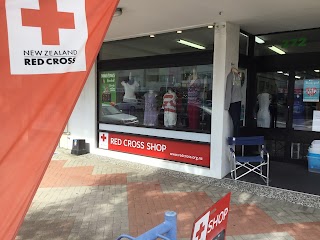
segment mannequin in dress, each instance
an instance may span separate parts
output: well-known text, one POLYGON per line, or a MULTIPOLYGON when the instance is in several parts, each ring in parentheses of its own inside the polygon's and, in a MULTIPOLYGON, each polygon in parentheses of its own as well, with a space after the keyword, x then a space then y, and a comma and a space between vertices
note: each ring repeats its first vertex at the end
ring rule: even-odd
POLYGON ((199 108, 201 103, 201 99, 200 95, 201 91, 201 82, 197 74, 196 69, 193 69, 193 71, 192 75, 189 80, 188 89, 188 112, 189 128, 192 129, 199 129, 200 117, 200 110, 199 108))
POLYGON ((163 96, 163 100, 164 116, 164 126, 167 127, 174 127, 176 124, 177 120, 176 105, 176 101, 177 97, 175 93, 171 88, 169 88, 167 93, 163 96))
POLYGON ((157 102, 156 99, 157 95, 153 90, 149 90, 148 92, 144 94, 145 103, 144 120, 144 125, 149 126, 156 126, 158 122, 157 102))
POLYGON ((270 128, 270 125, 271 117, 269 109, 270 101, 270 97, 271 97, 269 93, 260 93, 257 98, 258 98, 259 109, 257 115, 257 127, 268 128, 270 128))
POLYGON ((136 99, 135 91, 138 86, 139 88, 139 83, 132 78, 131 75, 131 71, 128 79, 121 82, 121 84, 124 88, 125 93, 123 97, 123 102, 134 102, 138 101, 136 99))

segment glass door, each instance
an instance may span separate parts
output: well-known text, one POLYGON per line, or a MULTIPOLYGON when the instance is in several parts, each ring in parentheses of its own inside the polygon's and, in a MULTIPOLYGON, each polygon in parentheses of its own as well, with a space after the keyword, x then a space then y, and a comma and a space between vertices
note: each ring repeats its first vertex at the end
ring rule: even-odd
POLYGON ((296 130, 308 131, 309 132, 314 130, 318 132, 318 126, 313 122, 314 114, 318 114, 320 110, 319 96, 320 74, 318 70, 308 70, 304 71, 295 71, 294 91, 293 114, 293 129, 296 130))
POLYGON ((286 131, 289 126, 288 124, 289 116, 288 100, 289 86, 289 73, 281 71, 269 72, 257 73, 256 102, 253 115, 254 117, 255 130, 257 134, 264 135, 266 139, 267 149, 268 149, 273 160, 277 159, 282 161, 288 153, 289 149, 287 145, 286 131))
POLYGON ((309 69, 311 70, 294 71, 294 76, 291 77, 294 78, 293 102, 292 105, 293 110, 292 113, 292 126, 293 132, 291 140, 290 159, 292 161, 299 161, 306 164, 307 161, 306 156, 308 153, 308 149, 312 141, 316 139, 320 139, 319 133, 320 131, 320 124, 317 119, 320 112, 319 92, 320 84, 320 71, 317 69, 309 69))
POLYGON ((316 139, 320 139, 320 70, 316 69, 311 70, 295 71, 281 71, 257 73, 256 101, 256 105, 253 116, 254 116, 256 133, 266 136, 267 148, 269 150, 272 160, 306 164, 306 156, 311 142, 316 139))

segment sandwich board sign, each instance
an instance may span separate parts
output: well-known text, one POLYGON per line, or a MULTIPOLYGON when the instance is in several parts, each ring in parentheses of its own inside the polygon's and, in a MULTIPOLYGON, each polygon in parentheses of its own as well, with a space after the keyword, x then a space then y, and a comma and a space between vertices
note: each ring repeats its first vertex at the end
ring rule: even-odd
POLYGON ((229 193, 221 199, 208 209, 199 217, 195 221, 193 227, 191 238, 193 240, 226 240, 226 231, 228 219, 231 194, 229 193))

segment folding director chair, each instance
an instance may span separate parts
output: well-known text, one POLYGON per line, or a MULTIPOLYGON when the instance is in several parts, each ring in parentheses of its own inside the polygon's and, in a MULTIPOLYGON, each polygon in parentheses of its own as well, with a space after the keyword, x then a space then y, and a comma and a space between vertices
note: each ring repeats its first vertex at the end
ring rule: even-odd
POLYGON ((228 143, 230 151, 229 158, 231 165, 231 178, 237 180, 242 177, 252 172, 260 176, 265 183, 269 186, 269 154, 264 146, 264 136, 254 136, 250 137, 228 137, 228 143), (245 150, 246 146, 257 146, 258 150, 259 150, 259 154, 253 155, 245 155, 245 150), (236 151, 236 146, 241 146, 242 150, 240 155, 236 151), (238 177, 237 172, 240 168, 244 170, 238 177))

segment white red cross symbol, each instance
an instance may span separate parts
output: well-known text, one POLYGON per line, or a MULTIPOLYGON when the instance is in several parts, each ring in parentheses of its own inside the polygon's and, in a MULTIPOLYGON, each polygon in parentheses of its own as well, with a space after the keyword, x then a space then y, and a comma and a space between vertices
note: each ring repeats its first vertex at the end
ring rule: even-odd
POLYGON ((197 239, 200 240, 201 238, 202 233, 205 229, 205 227, 203 223, 201 223, 200 227, 196 234, 197 239))

